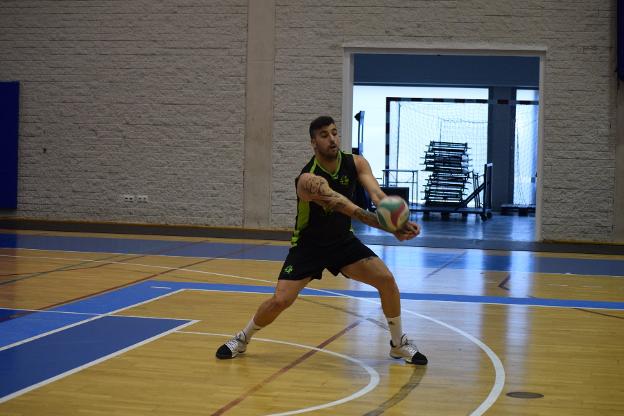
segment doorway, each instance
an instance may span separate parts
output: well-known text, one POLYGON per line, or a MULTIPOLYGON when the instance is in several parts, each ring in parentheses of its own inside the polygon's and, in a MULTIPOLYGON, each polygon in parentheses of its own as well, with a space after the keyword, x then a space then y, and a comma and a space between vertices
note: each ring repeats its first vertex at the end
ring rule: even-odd
MULTIPOLYGON (((369 160, 374 174, 382 184, 409 187, 410 203, 423 204, 429 172, 425 171, 423 146, 434 140, 468 143, 472 170, 479 174, 485 161, 494 163, 492 187, 497 198, 494 208, 495 223, 506 223, 494 238, 540 241, 539 224, 540 189, 539 182, 540 116, 539 95, 542 51, 516 53, 512 51, 458 51, 426 50, 403 51, 355 48, 345 50, 345 93, 343 107, 351 117, 343 117, 343 135, 355 152, 359 151, 369 160), (398 161, 391 166, 388 162, 390 146, 387 138, 391 130, 400 131, 400 150, 392 157, 398 161), (469 123, 451 133, 441 133, 440 120, 449 120, 448 113, 454 113, 457 120, 469 123), (402 119, 392 112, 386 103, 391 100, 402 113, 402 119), (467 113, 460 108, 473 107, 467 113), (520 235, 513 230, 526 230, 520 235), (527 207, 521 211, 513 207, 527 207)), ((460 217, 458 221, 437 222, 433 228, 444 229, 453 228, 456 222, 460 228, 479 227, 478 231, 465 229, 466 238, 490 238, 487 230, 497 228, 492 224, 460 217)), ((417 208, 413 215, 421 218, 417 208)), ((466 194, 473 190, 467 185, 466 194)))

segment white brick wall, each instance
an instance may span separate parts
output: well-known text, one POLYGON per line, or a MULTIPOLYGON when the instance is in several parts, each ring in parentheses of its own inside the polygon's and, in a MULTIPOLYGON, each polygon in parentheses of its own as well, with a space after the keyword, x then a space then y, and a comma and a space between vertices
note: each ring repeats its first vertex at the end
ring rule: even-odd
MULTIPOLYGON (((245 100, 247 0, 173 0, 65 1, 7 0, 0 2, 0 80, 22 80, 19 199, 18 217, 222 225, 242 225, 242 185, 245 100), (121 194, 149 194, 149 204, 121 203, 121 194)), ((277 0, 271 226, 293 226, 295 202, 293 179, 310 156, 307 125, 318 114, 331 114, 341 123, 343 44, 348 42, 401 43, 487 43, 546 46, 544 90, 544 194, 542 235, 545 239, 610 241, 614 222, 615 128, 615 0, 445 0, 277 0)))
POLYGON ((608 241, 612 239, 614 219, 615 117, 615 28, 616 2, 601 0, 556 1, 474 0, 441 1, 435 0, 338 1, 322 0, 277 0, 275 87, 276 102, 274 140, 273 218, 274 225, 292 225, 294 205, 292 180, 283 180, 283 176, 294 177, 310 154, 306 128, 310 120, 321 113, 333 114, 340 120, 342 92, 342 45, 347 42, 422 43, 430 42, 467 43, 493 42, 498 44, 546 46, 548 50, 545 63, 544 96, 544 196, 542 237, 546 239, 608 241))
POLYGON ((0 80, 21 80, 21 109, 19 203, 15 216, 33 218, 181 224, 237 225, 242 224, 242 174, 245 109, 247 0, 113 1, 50 1, 16 0, 0 2, 0 80), (123 203, 121 194, 148 195, 149 203, 123 203))

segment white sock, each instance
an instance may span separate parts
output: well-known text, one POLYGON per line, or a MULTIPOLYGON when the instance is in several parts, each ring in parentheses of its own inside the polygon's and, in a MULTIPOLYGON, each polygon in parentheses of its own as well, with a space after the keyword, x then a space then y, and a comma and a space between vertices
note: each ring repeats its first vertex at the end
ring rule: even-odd
POLYGON ((390 331, 392 343, 393 346, 397 346, 400 344, 403 333, 402 328, 401 315, 393 318, 387 318, 388 326, 390 331))
POLYGON ((261 329, 262 329, 262 327, 257 325, 254 321, 253 317, 248 323, 246 327, 242 330, 245 335, 246 341, 249 342, 254 334, 261 329))

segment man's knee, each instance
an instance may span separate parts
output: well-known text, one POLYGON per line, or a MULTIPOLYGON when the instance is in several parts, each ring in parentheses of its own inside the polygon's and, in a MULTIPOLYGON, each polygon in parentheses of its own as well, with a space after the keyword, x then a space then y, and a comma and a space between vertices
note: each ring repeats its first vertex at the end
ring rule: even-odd
POLYGON ((271 302, 274 308, 281 310, 283 310, 287 308, 292 305, 296 297, 280 296, 273 296, 271 302))
POLYGON ((398 287, 396 283, 395 279, 392 273, 388 271, 388 272, 380 274, 376 280, 378 284, 377 288, 381 290, 389 290, 398 291, 398 287))

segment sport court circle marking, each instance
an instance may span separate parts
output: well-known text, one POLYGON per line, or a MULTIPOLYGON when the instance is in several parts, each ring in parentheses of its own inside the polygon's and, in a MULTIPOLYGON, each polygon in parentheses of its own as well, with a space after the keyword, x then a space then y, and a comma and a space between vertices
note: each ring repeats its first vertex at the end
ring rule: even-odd
MULTIPOLYGON (((363 362, 353 357, 317 347, 277 340, 255 337, 252 339, 258 341, 276 343, 312 350, 335 356, 355 363, 367 371, 370 379, 368 384, 363 388, 350 395, 338 400, 314 406, 280 413, 271 414, 266 416, 282 416, 298 414, 327 408, 339 405, 356 399, 368 393, 378 386, 380 379, 379 373, 374 369, 363 362)), ((176 331, 176 333, 225 337, 230 339, 231 335, 226 334, 191 331, 176 331)))
MULTIPOLYGON (((474 411, 470 413, 470 416, 481 416, 493 405, 502 392, 505 381, 505 370, 499 357, 484 343, 478 339, 462 330, 444 322, 428 316, 407 309, 401 308, 401 310, 409 314, 414 315, 438 324, 457 333, 466 338, 484 351, 492 363, 495 371, 495 379, 494 384, 490 392, 484 401, 474 411)), ((182 268, 177 268, 165 266, 149 265, 138 263, 85 259, 86 262, 132 265, 159 269, 179 271, 228 277, 243 280, 268 283, 274 285, 274 281, 227 274, 182 268)), ((379 305, 379 303, 369 299, 361 298, 321 289, 308 288, 319 292, 332 294, 336 296, 354 299, 379 305)), ((13 255, 6 255, 0 254, 0 257, 25 257, 37 259, 76 260, 82 260, 78 259, 56 257, 47 257, 41 256, 37 257, 13 255)), ((51 250, 30 249, 26 249, 34 251, 49 251, 51 250)))

